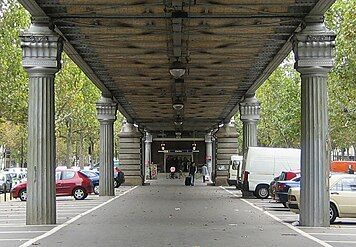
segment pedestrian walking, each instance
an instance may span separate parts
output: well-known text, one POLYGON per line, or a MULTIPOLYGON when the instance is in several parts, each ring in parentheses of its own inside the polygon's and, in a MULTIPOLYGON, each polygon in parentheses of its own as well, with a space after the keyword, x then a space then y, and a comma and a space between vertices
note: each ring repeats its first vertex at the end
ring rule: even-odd
POLYGON ((190 167, 189 168, 189 175, 191 178, 191 186, 194 186, 195 178, 195 173, 197 172, 197 168, 194 162, 192 162, 190 167))
POLYGON ((205 183, 208 179, 207 175, 208 177, 208 169, 206 164, 205 163, 202 167, 202 174, 203 182, 205 183))

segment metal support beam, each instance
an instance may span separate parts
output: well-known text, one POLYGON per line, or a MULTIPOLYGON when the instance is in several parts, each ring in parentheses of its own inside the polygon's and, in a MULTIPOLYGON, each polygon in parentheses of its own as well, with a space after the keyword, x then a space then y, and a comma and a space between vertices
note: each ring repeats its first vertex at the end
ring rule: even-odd
POLYGON ((63 45, 60 36, 49 29, 49 20, 46 18, 38 18, 32 24, 29 29, 21 34, 21 46, 23 50, 23 66, 29 75, 29 105, 28 128, 29 132, 28 143, 28 169, 27 192, 26 215, 26 224, 31 225, 52 224, 56 224, 56 206, 55 183, 55 130, 54 82, 55 74, 60 68, 61 54, 63 45))
POLYGON ((301 129, 301 172, 302 176, 301 183, 300 220, 301 225, 313 227, 324 226, 329 226, 329 202, 330 198, 329 191, 329 165, 327 145, 328 135, 327 92, 327 75, 334 65, 333 53, 333 49, 335 45, 335 34, 326 28, 322 16, 308 17, 306 28, 295 36, 294 51, 296 60, 295 67, 301 74, 302 85, 301 100, 302 104, 301 129))
POLYGON ((97 117, 100 123, 100 177, 99 196, 114 196, 114 186, 113 182, 114 170, 114 166, 113 162, 114 154, 113 150, 114 148, 114 143, 113 124, 116 119, 117 105, 111 98, 103 96, 96 104, 97 113, 97 117))

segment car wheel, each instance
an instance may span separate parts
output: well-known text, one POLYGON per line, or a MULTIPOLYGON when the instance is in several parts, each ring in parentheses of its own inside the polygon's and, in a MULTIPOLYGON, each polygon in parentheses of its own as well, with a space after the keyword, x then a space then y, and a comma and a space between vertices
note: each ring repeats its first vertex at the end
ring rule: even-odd
POLYGON ((87 195, 86 191, 82 188, 79 187, 79 188, 74 189, 73 194, 74 198, 77 200, 83 200, 85 199, 87 195))
POLYGON ((288 208, 287 204, 288 203, 284 202, 282 203, 285 208, 288 208))
POLYGON ((260 185, 258 186, 257 186, 255 194, 257 198, 264 199, 268 198, 269 194, 269 190, 268 185, 260 185))
POLYGON ((114 188, 118 188, 119 186, 116 180, 114 180, 114 188))
POLYGON ((94 194, 99 195, 99 185, 95 185, 97 186, 94 186, 93 191, 94 189, 94 194))
POLYGON ((19 193, 19 197, 21 201, 26 201, 27 199, 27 193, 26 189, 22 189, 19 193))
POLYGON ((338 213, 335 205, 334 204, 330 204, 330 223, 333 223, 338 215, 338 213))

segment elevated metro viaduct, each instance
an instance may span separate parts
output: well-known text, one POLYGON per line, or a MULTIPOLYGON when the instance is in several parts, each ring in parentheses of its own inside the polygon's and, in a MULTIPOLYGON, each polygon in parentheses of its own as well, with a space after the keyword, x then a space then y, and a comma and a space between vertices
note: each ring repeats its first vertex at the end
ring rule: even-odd
POLYGON ((97 104, 97 115, 100 122, 100 167, 101 177, 100 196, 114 196, 112 181, 113 171, 113 124, 116 119, 117 108, 125 117, 126 121, 120 134, 120 160, 126 173, 128 184, 142 184, 144 180, 144 169, 157 155, 161 143, 176 148, 188 150, 189 155, 194 154, 192 144, 196 144, 201 151, 199 162, 207 162, 217 186, 225 181, 230 156, 237 153, 236 140, 237 134, 230 120, 240 110, 243 127, 243 152, 249 147, 257 145, 256 124, 259 119, 260 106, 254 93, 293 48, 295 56, 295 67, 301 74, 302 86, 301 139, 302 151, 301 160, 302 172, 301 195, 301 224, 307 226, 329 226, 329 197, 327 147, 328 124, 327 109, 327 74, 333 66, 333 51, 335 35, 324 26, 323 14, 335 2, 331 0, 220 0, 213 1, 171 0, 160 1, 86 0, 21 0, 22 5, 32 14, 32 26, 21 34, 24 69, 29 73, 29 146, 27 224, 52 224, 56 222, 55 180, 54 176, 55 152, 54 121, 54 78, 61 66, 62 48, 102 92, 102 97, 97 104), (188 145, 179 147, 178 141, 188 145))

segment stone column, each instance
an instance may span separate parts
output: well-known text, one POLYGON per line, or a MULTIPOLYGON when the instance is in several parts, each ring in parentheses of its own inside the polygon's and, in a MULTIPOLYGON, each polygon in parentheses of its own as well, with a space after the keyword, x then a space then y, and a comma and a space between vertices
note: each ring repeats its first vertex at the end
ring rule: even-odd
POLYGON ((301 32, 295 35, 294 44, 294 51, 296 60, 295 67, 301 75, 301 126, 301 172, 302 176, 301 185, 300 216, 300 221, 301 225, 314 227, 323 226, 329 226, 329 165, 327 145, 328 135, 327 92, 327 74, 332 69, 334 62, 333 57, 333 48, 335 44, 335 34, 327 29, 324 24, 322 17, 311 17, 306 20, 306 28, 301 32))
POLYGON ((99 169, 100 177, 99 196, 114 196, 114 183, 113 185, 114 167, 113 159, 114 157, 114 141, 113 124, 116 119, 117 105, 111 98, 112 97, 102 96, 100 100, 96 104, 97 113, 97 117, 100 123, 100 165, 99 169))
POLYGON ((28 168, 27 191, 26 216, 26 224, 31 225, 52 224, 56 224, 56 206, 55 183, 55 132, 54 81, 55 75, 61 67, 61 54, 63 45, 60 36, 49 29, 48 19, 36 19, 32 24, 29 29, 21 34, 21 46, 23 50, 23 67, 28 72, 29 78, 29 96, 28 129, 29 133, 28 142, 28 168))
POLYGON ((243 156, 246 157, 246 154, 249 146, 257 146, 257 122, 259 121, 260 117, 260 105, 255 96, 253 95, 247 95, 244 100, 240 104, 240 118, 243 123, 243 156))
POLYGON ((212 160, 213 154, 212 139, 212 135, 210 133, 205 135, 206 151, 206 162, 209 174, 210 179, 211 178, 212 172, 212 160))
POLYGON ((216 134, 217 142, 217 152, 215 180, 215 185, 219 186, 221 185, 226 186, 228 177, 228 171, 231 160, 231 155, 237 155, 238 152, 237 141, 238 134, 235 127, 234 122, 230 122, 222 127, 216 134))
POLYGON ((120 139, 120 149, 119 158, 122 165, 122 169, 125 174, 125 185, 143 185, 143 178, 141 172, 141 135, 137 128, 132 124, 125 121, 122 126, 121 131, 119 135, 120 139))
POLYGON ((145 167, 145 180, 150 179, 150 172, 149 167, 151 163, 151 151, 152 135, 150 133, 146 132, 145 139, 145 163, 144 161, 145 167))

